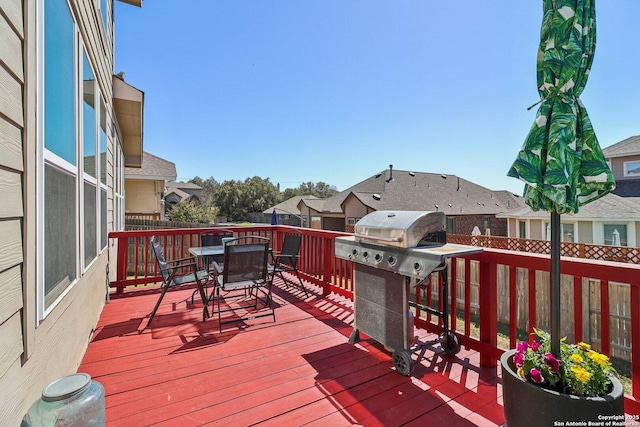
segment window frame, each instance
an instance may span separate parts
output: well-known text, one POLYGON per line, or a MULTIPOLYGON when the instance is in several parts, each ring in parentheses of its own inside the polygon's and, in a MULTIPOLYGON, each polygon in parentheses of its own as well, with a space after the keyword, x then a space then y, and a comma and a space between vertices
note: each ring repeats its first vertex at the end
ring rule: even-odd
MULTIPOLYGON (((46 123, 51 107, 47 110, 46 95, 55 103, 58 96, 69 96, 57 93, 47 87, 46 25, 56 26, 55 21, 47 21, 49 11, 43 2, 37 2, 36 10, 38 17, 36 31, 38 41, 36 79, 37 90, 36 143, 36 219, 37 223, 36 242, 36 327, 40 325, 77 284, 108 247, 108 211, 109 183, 107 169, 111 133, 109 124, 112 116, 105 101, 105 97, 99 84, 95 66, 92 62, 71 4, 68 0, 62 0, 52 7, 65 5, 63 33, 67 41, 73 40, 73 46, 68 45, 72 52, 65 60, 74 62, 67 70, 73 70, 73 119, 66 117, 63 126, 73 122, 73 148, 51 144, 47 147, 46 123), (73 212, 73 224, 65 224, 74 230, 74 246, 69 256, 69 275, 73 271, 74 277, 47 290, 47 264, 51 258, 47 258, 46 238, 47 210, 55 205, 47 205, 46 198, 45 172, 49 167, 69 175, 74 181, 73 195, 74 205, 68 209, 73 212), (86 172, 84 121, 84 78, 85 62, 93 76, 93 96, 94 118, 92 126, 94 153, 89 160, 95 163, 94 176, 86 172), (88 194, 84 188, 88 183, 96 202, 90 207, 96 211, 90 219, 95 225, 95 236, 89 244, 95 243, 95 249, 91 247, 91 259, 85 259, 85 239, 87 231, 85 220, 86 209, 85 202, 88 194), (68 158, 73 150, 75 165, 53 151, 57 149, 68 158), (102 113, 105 121, 104 128, 106 137, 102 138, 101 131, 102 113), (101 161, 102 153, 105 157, 103 166, 101 161), (107 238, 103 239, 106 226, 107 238), (70 262, 73 257, 73 268, 70 262)), ((61 78, 68 82, 69 74, 58 76, 54 74, 54 78, 61 78)), ((57 37, 57 33, 49 33, 50 37, 57 37)), ((63 9, 52 9, 57 13, 63 9)))
POLYGON ((640 177, 640 173, 630 173, 630 168, 636 169, 640 169, 640 160, 630 160, 632 161, 627 161, 623 162, 623 176, 626 177, 632 178, 636 178, 640 177))

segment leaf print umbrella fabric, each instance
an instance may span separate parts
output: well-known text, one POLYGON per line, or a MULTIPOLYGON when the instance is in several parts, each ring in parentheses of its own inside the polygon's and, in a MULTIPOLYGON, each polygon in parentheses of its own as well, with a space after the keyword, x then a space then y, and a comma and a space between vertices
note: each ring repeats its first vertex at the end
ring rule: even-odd
POLYGON ((577 213, 580 207, 607 194, 615 188, 615 182, 598 142, 587 112, 579 98, 585 87, 594 56, 596 40, 595 0, 543 0, 543 18, 537 64, 537 79, 541 102, 534 123, 517 158, 507 175, 525 181, 524 200, 534 211, 543 210, 560 213, 577 213))
POLYGON ((551 265, 550 320, 551 352, 559 358, 560 347, 560 214, 578 212, 580 207, 609 193, 615 188, 615 181, 602 152, 586 110, 579 99, 585 87, 593 60, 596 40, 595 0, 543 0, 543 16, 537 62, 537 81, 541 101, 535 120, 521 150, 507 175, 525 181, 524 200, 534 211, 543 210, 551 212, 551 265))

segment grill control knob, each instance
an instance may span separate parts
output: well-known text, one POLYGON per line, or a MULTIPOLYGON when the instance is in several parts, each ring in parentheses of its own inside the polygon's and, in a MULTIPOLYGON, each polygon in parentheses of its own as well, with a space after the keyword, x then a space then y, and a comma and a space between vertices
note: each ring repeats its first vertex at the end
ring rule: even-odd
POLYGON ((423 265, 419 262, 415 262, 414 265, 414 270, 418 273, 420 273, 423 269, 423 265))
POLYGON ((388 261, 389 266, 392 267, 397 263, 397 259, 396 257, 392 255, 393 256, 389 256, 388 261))
POLYGON ((376 254, 374 258, 375 258, 376 263, 380 263, 382 260, 382 256, 380 254, 376 254))
POLYGON ((357 258, 358 254, 358 250, 357 249, 353 249, 352 251, 352 255, 351 253, 350 258, 357 258))
POLYGON ((369 257, 369 254, 366 250, 363 254, 363 257, 366 261, 369 257))

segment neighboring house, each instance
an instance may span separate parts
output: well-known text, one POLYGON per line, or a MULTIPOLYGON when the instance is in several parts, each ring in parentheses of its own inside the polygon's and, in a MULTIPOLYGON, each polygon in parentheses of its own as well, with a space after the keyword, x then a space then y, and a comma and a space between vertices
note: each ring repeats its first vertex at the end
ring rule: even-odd
POLYGON ((613 193, 623 197, 640 197, 640 136, 633 136, 622 141, 603 149, 603 152, 607 160, 616 181, 616 188, 613 193))
POLYGON ((379 210, 403 210, 440 211, 445 213, 447 218, 447 232, 454 234, 470 234, 476 225, 483 233, 505 236, 507 232, 506 220, 496 218, 497 214, 521 207, 523 203, 520 197, 506 191, 494 191, 468 181, 454 175, 448 175, 397 170, 391 167, 327 199, 303 199, 297 204, 303 219, 311 228, 352 232, 354 224, 368 213, 379 210))
POLYGON ((125 190, 126 194, 125 203, 125 216, 132 218, 142 218, 158 220, 165 220, 165 189, 167 181, 174 181, 177 176, 175 164, 144 151, 141 168, 125 168, 125 190))
MULTIPOLYGON (((640 198, 624 198, 611 193, 582 207, 577 214, 566 214, 561 216, 562 236, 561 241, 637 247, 640 237, 640 198)), ((529 207, 523 207, 497 216, 508 220, 509 237, 550 240, 550 212, 542 211, 533 212, 529 207)))
MULTIPOLYGON (((123 228, 124 204, 124 166, 140 168, 142 161, 142 132, 143 93, 114 74, 114 45, 113 0, 51 0, 41 1, 1 0, 0 5, 0 190, 4 201, 0 206, 0 377, 0 426, 18 426, 31 405, 39 398, 44 387, 60 377, 76 372, 97 324, 108 290, 108 260, 116 258, 115 241, 108 241, 108 232, 123 228)), ((132 5, 141 6, 142 0, 128 0, 132 5)))
POLYGON ((201 203, 201 197, 202 187, 194 183, 188 182, 167 182, 165 189, 164 203, 165 215, 169 212, 173 206, 182 201, 192 201, 196 203, 201 203))
POLYGON ((273 210, 275 209, 278 220, 278 224, 287 225, 291 225, 307 227, 308 223, 304 223, 298 205, 301 200, 319 200, 318 197, 311 195, 307 195, 303 196, 294 196, 278 204, 263 211, 263 222, 270 223, 273 210))
MULTIPOLYGON (((640 241, 640 136, 633 136, 602 150, 616 180, 616 188, 613 193, 579 208, 578 214, 561 216, 562 228, 562 240, 572 242, 628 246, 636 247, 640 241)), ((512 237, 544 240, 550 238, 549 213, 545 211, 533 212, 528 206, 497 215, 508 220, 508 236, 512 237)))

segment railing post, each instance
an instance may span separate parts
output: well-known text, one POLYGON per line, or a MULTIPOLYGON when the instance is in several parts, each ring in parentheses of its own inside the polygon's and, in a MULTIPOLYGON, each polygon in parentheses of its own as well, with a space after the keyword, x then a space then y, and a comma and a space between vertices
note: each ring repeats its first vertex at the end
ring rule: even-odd
MULTIPOLYGON (((117 281, 120 282, 125 280, 127 276, 127 269, 128 261, 127 263, 128 251, 128 237, 117 237, 117 258, 116 271, 117 281)), ((120 294, 124 292, 124 287, 119 286, 116 291, 117 294, 120 294)))
POLYGON ((632 376, 632 394, 635 399, 640 399, 640 371, 640 308, 640 283, 630 283, 630 290, 631 322, 631 372, 636 374, 632 376))
MULTIPOLYGON (((485 261, 480 261, 480 275, 479 296, 480 308, 479 312, 480 322, 480 341, 489 347, 493 348, 497 348, 497 325, 498 321, 497 304, 497 264, 485 261)), ((480 358, 480 365, 484 367, 493 367, 497 366, 497 360, 494 354, 490 354, 481 351, 480 358)))
POLYGON ((332 244, 333 240, 324 238, 323 241, 324 250, 323 253, 323 279, 322 284, 323 292, 323 296, 326 296, 330 294, 330 285, 332 282, 332 274, 333 248, 332 244))

